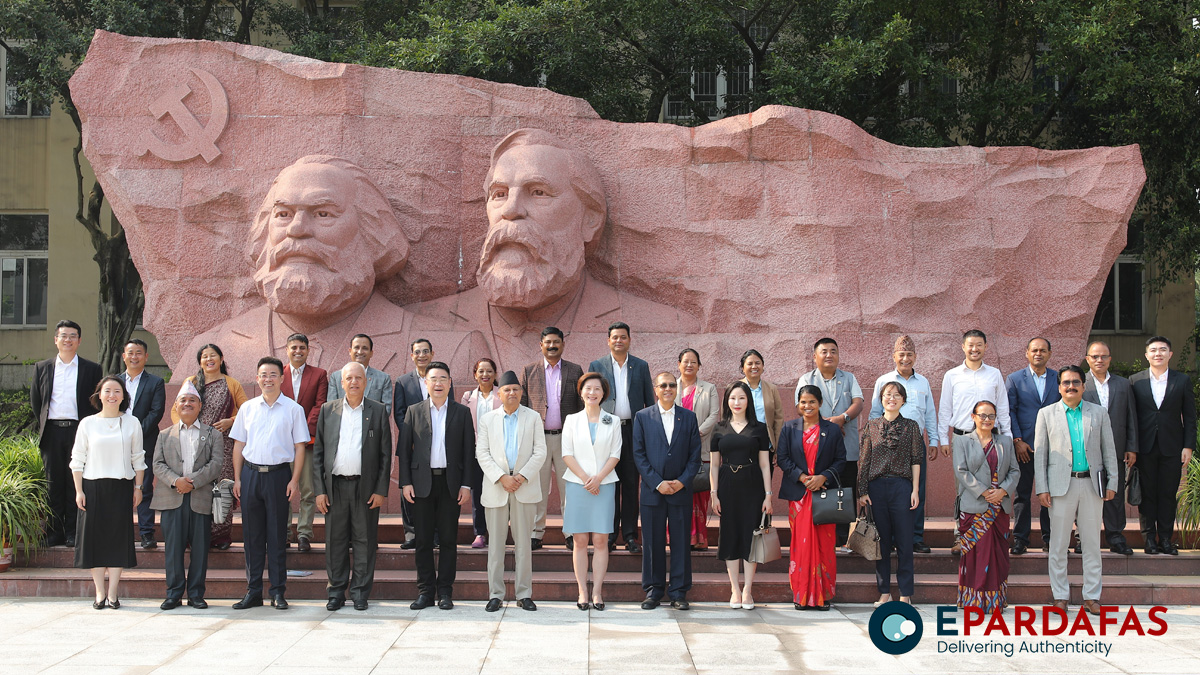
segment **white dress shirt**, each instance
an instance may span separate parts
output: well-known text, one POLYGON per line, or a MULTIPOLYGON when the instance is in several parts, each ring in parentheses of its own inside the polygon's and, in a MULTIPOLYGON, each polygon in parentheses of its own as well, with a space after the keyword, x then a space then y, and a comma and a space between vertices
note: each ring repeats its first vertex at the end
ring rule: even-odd
POLYGON ((1165 397, 1168 381, 1169 370, 1165 370, 1160 378, 1155 376, 1151 369, 1149 376, 1152 393, 1156 406, 1160 408, 1165 397))
POLYGON ((1112 377, 1111 373, 1106 373, 1106 378, 1102 381, 1093 373, 1091 372, 1092 380, 1095 385, 1099 402, 1105 409, 1109 409, 1109 385, 1112 377))
POLYGON ((183 470, 181 475, 186 477, 194 472, 194 464, 197 451, 200 431, 198 418, 190 427, 181 421, 179 424, 179 434, 181 454, 183 465, 183 470))
POLYGON ((131 378, 126 370, 123 376, 125 384, 130 398, 129 403, 128 410, 132 410, 135 404, 139 384, 145 371, 143 370, 136 376, 131 378))
POLYGON ((614 357, 610 356, 612 362, 614 401, 614 413, 623 420, 629 420, 632 416, 628 392, 629 360, 627 355, 624 365, 619 365, 614 357))
POLYGON ((307 443, 310 439, 306 417, 301 406, 292 399, 281 394, 269 405, 262 395, 248 400, 240 407, 229 437, 245 444, 241 454, 245 460, 258 465, 274 465, 295 461, 295 443, 307 443))
POLYGON ((56 356, 50 402, 47 414, 47 419, 66 420, 80 420, 77 402, 78 357, 76 354, 68 364, 61 361, 61 356, 56 356))
POLYGON ((430 467, 434 469, 447 469, 447 461, 445 441, 446 434, 445 429, 449 400, 447 399, 440 408, 430 401, 431 433, 432 431, 430 458, 430 467))
POLYGON ((668 444, 670 444, 673 436, 674 422, 674 405, 664 411, 659 404, 659 410, 668 444))
POLYGON ((422 400, 428 400, 429 396, 427 384, 423 377, 419 377, 418 380, 419 386, 422 393, 422 400))
POLYGON ((906 399, 900 410, 900 415, 917 422, 922 431, 928 433, 928 445, 937 446, 941 444, 933 395, 929 381, 922 375, 914 371, 908 378, 899 374, 897 369, 877 378, 874 386, 872 403, 868 419, 875 419, 883 416, 884 411, 881 398, 883 387, 890 382, 897 382, 903 385, 906 391, 906 399))
MULTIPOLYGON (((1011 437, 1011 431, 1007 391, 1000 370, 983 363, 978 370, 969 369, 965 363, 947 371, 943 379, 938 414, 939 434, 951 427, 966 431, 974 430, 974 423, 971 414, 976 403, 982 400, 989 400, 995 405, 997 416, 996 424, 1002 433, 1011 437)), ((946 442, 952 440, 953 432, 949 432, 946 442)))
POLYGON ((1045 390, 1048 374, 1048 370, 1044 370, 1040 376, 1034 370, 1032 366, 1029 366, 1028 368, 1035 384, 1038 394, 1040 400, 1044 400, 1045 396, 1045 390))
POLYGON ((360 476, 362 472, 362 449, 363 401, 355 409, 345 400, 341 419, 339 440, 332 468, 333 476, 360 476))
MULTIPOLYGON (((494 401, 497 396, 498 388, 493 386, 489 393, 485 396, 482 392, 477 389, 478 394, 476 397, 476 415, 475 419, 481 421, 484 415, 494 409, 494 401)), ((480 428, 477 424, 477 436, 480 428)))
POLYGON ((89 416, 80 421, 71 455, 70 468, 72 472, 82 472, 84 479, 92 480, 103 479, 135 479, 135 471, 144 471, 146 467, 141 424, 128 412, 119 417, 107 418, 97 414, 89 416))
POLYGON ((306 363, 297 368, 295 367, 291 368, 291 379, 293 395, 292 398, 297 399, 299 395, 303 371, 306 366, 306 363))

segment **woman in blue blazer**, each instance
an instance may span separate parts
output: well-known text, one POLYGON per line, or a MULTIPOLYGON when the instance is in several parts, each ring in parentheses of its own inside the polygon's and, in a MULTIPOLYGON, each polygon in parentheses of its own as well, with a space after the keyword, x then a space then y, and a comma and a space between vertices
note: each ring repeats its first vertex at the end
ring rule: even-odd
POLYGON ((797 410, 802 417, 785 423, 780 433, 776 460, 783 475, 779 497, 789 501, 789 523, 791 531, 789 577, 796 610, 828 610, 835 591, 836 573, 836 528, 835 524, 813 525, 811 492, 820 490, 837 480, 845 463, 846 452, 840 427, 819 417, 823 394, 818 386, 808 385, 801 388, 797 410))

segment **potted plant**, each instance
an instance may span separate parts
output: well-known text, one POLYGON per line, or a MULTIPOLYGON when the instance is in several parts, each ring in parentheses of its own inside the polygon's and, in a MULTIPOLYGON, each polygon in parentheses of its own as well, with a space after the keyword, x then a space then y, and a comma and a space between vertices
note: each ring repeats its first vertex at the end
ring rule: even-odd
POLYGON ((7 571, 13 562, 13 550, 18 543, 23 546, 26 555, 41 544, 43 536, 43 521, 47 509, 43 467, 36 436, 27 433, 15 435, 4 434, 0 441, 0 572, 7 571))

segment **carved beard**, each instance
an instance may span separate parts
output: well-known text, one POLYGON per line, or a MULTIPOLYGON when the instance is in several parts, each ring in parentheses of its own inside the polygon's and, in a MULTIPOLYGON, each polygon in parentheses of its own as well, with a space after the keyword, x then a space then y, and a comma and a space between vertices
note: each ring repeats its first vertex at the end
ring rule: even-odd
POLYGON ((542 235, 547 229, 526 218, 518 226, 505 221, 491 230, 484 243, 477 279, 486 292, 490 303, 494 305, 528 311, 542 307, 559 299, 576 288, 585 263, 584 247, 580 245, 568 248, 563 242, 552 242, 542 235), (500 256, 502 249, 520 247, 532 261, 522 264, 500 256))
POLYGON ((272 310, 281 314, 304 316, 316 316, 335 313, 360 303, 368 297, 374 288, 375 276, 372 266, 352 263, 335 272, 318 263, 305 260, 277 263, 260 265, 254 276, 255 285, 272 310))

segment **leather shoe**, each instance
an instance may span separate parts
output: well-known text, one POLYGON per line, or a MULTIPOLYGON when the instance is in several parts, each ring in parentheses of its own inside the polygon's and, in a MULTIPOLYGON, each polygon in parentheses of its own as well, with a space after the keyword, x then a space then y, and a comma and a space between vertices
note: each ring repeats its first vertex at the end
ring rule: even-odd
POLYGON ((1133 555, 1134 551, 1127 543, 1121 542, 1123 543, 1113 544, 1110 548, 1111 552, 1127 556, 1133 555))
POLYGON ((297 548, 298 552, 305 553, 311 551, 311 543, 308 537, 303 536, 299 536, 298 541, 297 548))
POLYGON ((653 598, 647 597, 641 604, 641 608, 644 610, 652 610, 656 608, 660 605, 660 600, 653 598))
POLYGON ((914 553, 931 553, 931 547, 922 541, 923 542, 915 542, 913 545, 913 549, 914 553))
POLYGON ((1163 552, 1158 545, 1152 542, 1146 542, 1144 549, 1145 554, 1150 555, 1156 555, 1163 552))
POLYGON ((1068 609, 1068 600, 1054 600, 1052 604, 1053 607, 1067 611, 1068 609))
POLYGON ((187 604, 192 607, 198 609, 208 609, 208 603, 202 598, 197 598, 190 598, 187 604))
POLYGON ((543 545, 543 540, 540 538, 531 538, 531 550, 533 551, 540 550, 543 545))
POLYGON ((1161 545, 1161 549, 1162 553, 1169 555, 1176 556, 1178 555, 1178 549, 1176 545, 1172 542, 1167 541, 1161 545))
POLYGON ((44 546, 48 548, 50 547, 61 546, 65 545, 66 540, 64 536, 59 534, 47 534, 44 541, 44 546))
POLYGON ((142 536, 141 539, 140 545, 143 550, 152 550, 157 548, 157 544, 152 536, 142 536))
POLYGON ((444 595, 439 598, 438 605, 439 609, 445 610, 449 610, 453 609, 454 605, 451 596, 447 595, 444 595))
POLYGON ((271 606, 277 610, 288 610, 289 605, 282 593, 272 597, 271 606))
POLYGON ((617 547, 616 543, 614 540, 610 540, 608 544, 608 549, 610 553, 615 551, 617 547))
POLYGON ((400 547, 403 550, 412 550, 416 548, 416 544, 415 539, 409 539, 402 543, 400 547))
POLYGON ((642 548, 639 543, 635 540, 631 540, 626 543, 626 549, 628 552, 637 554, 642 553, 642 548))
POLYGON ((1089 613, 1095 615, 1101 615, 1101 608, 1100 603, 1096 600, 1084 600, 1083 605, 1083 609, 1089 613))
POLYGON ((368 600, 364 598, 354 600, 353 605, 355 610, 360 611, 364 611, 368 609, 368 600))
POLYGON ((328 599, 326 606, 327 611, 335 611, 341 608, 345 605, 345 599, 338 597, 333 597, 328 599))
POLYGON ((1020 540, 1015 540, 1011 546, 1010 553, 1013 555, 1024 555, 1027 551, 1027 544, 1020 540))
POLYGON ((162 610, 171 610, 182 605, 182 600, 178 598, 167 598, 161 603, 160 608, 162 610))
POLYGON ((573 536, 567 536, 565 541, 565 545, 567 550, 573 551, 574 547, 574 541, 573 536))
POLYGON ((517 605, 522 609, 528 611, 537 611, 537 606, 531 598, 525 598, 517 600, 517 605))
POLYGON ((69 548, 74 548, 76 545, 76 541, 74 536, 68 535, 65 539, 64 545, 69 548))
POLYGON ((672 600, 671 607, 677 610, 686 611, 690 609, 690 605, 688 601, 683 598, 679 598, 681 599, 672 600))
POLYGON ((232 608, 236 610, 243 610, 255 607, 259 607, 263 606, 263 599, 261 595, 257 595, 247 594, 243 599, 233 604, 232 608))
POLYGON ((410 610, 422 610, 434 605, 434 598, 430 595, 420 594, 417 599, 410 604, 410 610))
POLYGON ((232 541, 225 541, 217 544, 213 547, 217 550, 223 551, 227 550, 231 547, 232 541))
POLYGON ((491 598, 485 607, 485 611, 490 612, 495 612, 500 610, 503 604, 502 600, 499 598, 491 598))

